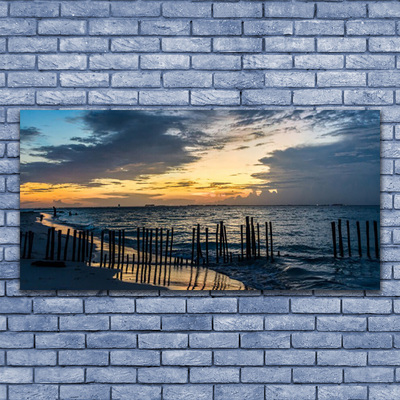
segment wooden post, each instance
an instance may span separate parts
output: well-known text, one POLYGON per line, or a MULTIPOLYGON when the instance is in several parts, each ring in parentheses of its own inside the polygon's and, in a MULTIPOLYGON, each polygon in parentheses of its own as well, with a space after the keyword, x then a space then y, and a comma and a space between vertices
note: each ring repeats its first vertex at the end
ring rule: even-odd
POLYGON ((249 218, 250 217, 246 216, 246 257, 248 260, 251 256, 251 253, 250 248, 251 250, 250 241, 250 227, 249 218))
POLYGON ((153 233, 153 229, 150 229, 150 233, 149 246, 149 264, 151 267, 152 259, 152 243, 153 233))
POLYGON ((254 219, 255 218, 251 217, 251 235, 252 249, 252 253, 253 257, 256 257, 256 243, 255 234, 254 219))
POLYGON ((193 265, 194 259, 194 251, 195 235, 195 228, 193 228, 192 233, 192 246, 191 261, 191 265, 193 265))
POLYGON ((219 259, 218 244, 218 240, 219 228, 219 224, 217 224, 216 233, 216 263, 219 263, 219 259))
POLYGON ((103 265, 103 250, 104 234, 104 230, 102 230, 101 233, 101 244, 100 261, 100 267, 104 266, 103 265))
POLYGON ((164 273, 164 279, 163 283, 165 287, 166 284, 167 266, 168 258, 168 253, 169 235, 169 229, 167 229, 166 243, 165 252, 165 256, 164 273))
POLYGON ((91 265, 92 258, 93 252, 93 245, 94 247, 93 240, 93 232, 92 230, 91 235, 90 247, 89 260, 89 268, 91 265))
POLYGON ((200 224, 197 224, 197 238, 196 255, 196 264, 199 265, 200 263, 201 251, 200 246, 200 224))
POLYGON ((82 234, 82 245, 81 250, 82 252, 81 257, 81 261, 83 262, 85 261, 86 247, 86 231, 83 231, 82 234))
POLYGON ((224 221, 220 221, 220 256, 223 257, 223 261, 225 262, 225 252, 224 239, 223 222, 224 221))
POLYGON ((82 239, 81 235, 82 233, 80 230, 78 233, 79 238, 78 239, 78 244, 77 255, 77 259, 76 261, 80 262, 81 252, 81 243, 82 239))
POLYGON ((208 227, 206 227, 206 263, 208 266, 209 262, 209 254, 208 239, 208 227))
POLYGON ((260 227, 258 222, 257 225, 257 232, 258 248, 258 257, 260 257, 260 227))
MULTIPOLYGON (((50 240, 51 234, 51 228, 48 228, 47 238, 46 249, 46 256, 45 258, 46 260, 49 259, 50 240)), ((74 260, 74 253, 73 255, 73 262, 74 260)), ((24 255, 25 253, 25 249, 24 251, 24 255)), ((24 259, 25 257, 25 255, 23 257, 24 259)))
POLYGON ((120 267, 121 259, 121 255, 122 237, 122 232, 119 228, 118 235, 118 251, 117 262, 117 266, 118 270, 120 267))
POLYGON ((241 238, 241 260, 243 260, 244 256, 244 252, 243 237, 243 225, 240 225, 241 234, 240 232, 241 238))
POLYGON ((89 253, 89 232, 87 229, 86 234, 86 257, 88 257, 89 253))
POLYGON ((358 249, 359 257, 362 257, 362 252, 361 239, 360 224, 358 220, 356 223, 357 229, 358 245, 358 249))
POLYGON ((268 222, 265 222, 266 238, 266 257, 268 261, 269 258, 269 251, 268 234, 268 222))
POLYGON ((340 256, 342 257, 344 256, 343 245, 342 231, 341 226, 342 228, 341 222, 342 222, 340 218, 338 221, 338 225, 339 243, 339 248, 340 256))
POLYGON ((28 234, 29 236, 28 232, 25 232, 24 239, 25 239, 24 242, 23 253, 22 258, 26 258, 27 252, 26 254, 28 243, 28 234))
POLYGON ((122 255, 121 259, 122 261, 122 265, 124 264, 125 256, 125 231, 123 228, 122 233, 122 255))
POLYGON ((62 244, 61 237, 61 232, 62 234, 61 230, 58 230, 58 235, 57 252, 57 261, 60 261, 61 257, 61 248, 62 244))
POLYGON ((75 257, 76 245, 76 235, 77 231, 75 229, 74 231, 73 238, 73 242, 72 257, 72 261, 75 261, 75 257))
POLYGON ((171 267, 172 264, 172 256, 173 240, 174 233, 174 229, 172 226, 171 231, 171 237, 170 246, 169 263, 171 267))
POLYGON ((51 244, 50 259, 53 260, 54 260, 54 256, 55 240, 55 229, 54 227, 50 228, 52 229, 51 236, 51 244))
POLYGON ((156 228, 155 235, 155 264, 157 268, 158 262, 158 228, 156 228))
POLYGON ((145 263, 145 229, 146 228, 142 227, 142 267, 144 267, 145 263))
POLYGON ((126 261, 127 259, 126 264, 126 274, 128 272, 129 262, 129 254, 127 254, 126 261))
POLYGON ((145 264, 147 267, 148 263, 148 256, 149 248, 148 250, 149 240, 149 229, 146 229, 146 237, 145 241, 146 239, 145 246, 145 264))
POLYGON ((137 268, 139 268, 140 260, 140 228, 137 228, 137 268))
POLYGON ((369 238, 370 240, 369 233, 369 221, 366 221, 366 230, 367 246, 367 254, 368 258, 371 258, 370 251, 370 242, 369 238))
POLYGON ((351 244, 350 227, 349 220, 346 221, 347 230, 347 234, 348 250, 348 254, 350 258, 352 254, 351 253, 351 244))
POLYGON ((133 275, 134 270, 135 260, 135 254, 132 254, 132 267, 131 272, 133 275))
POLYGON ((104 256, 104 263, 103 264, 105 268, 107 264, 107 253, 105 253, 104 256))
POLYGON ((116 232, 114 229, 112 232, 112 243, 113 247, 112 254, 112 267, 113 269, 115 264, 116 248, 116 232))
POLYGON ((68 228, 66 238, 64 250, 64 261, 68 260, 67 259, 68 247, 69 238, 70 234, 70 228, 68 228))
POLYGON ((379 247, 378 230, 378 226, 377 221, 373 221, 374 227, 374 232, 375 250, 375 256, 378 260, 380 256, 379 251, 379 247))
POLYGON ((336 239, 336 233, 335 222, 333 221, 331 222, 332 236, 333 248, 334 258, 337 258, 336 239))
POLYGON ((163 246, 163 230, 164 229, 160 228, 160 262, 159 260, 160 268, 160 272, 161 270, 162 262, 163 246))
POLYGON ((270 240, 271 256, 271 261, 274 261, 273 246, 273 234, 272 227, 272 223, 270 220, 269 225, 270 240))
POLYGON ((228 261, 229 256, 228 243, 227 238, 227 234, 226 227, 224 224, 224 242, 226 251, 227 263, 229 260, 228 261))

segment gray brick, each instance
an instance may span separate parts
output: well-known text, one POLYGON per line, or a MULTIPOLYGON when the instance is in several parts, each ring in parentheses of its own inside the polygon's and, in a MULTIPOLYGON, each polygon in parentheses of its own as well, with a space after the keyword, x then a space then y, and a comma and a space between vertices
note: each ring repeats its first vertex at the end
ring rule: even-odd
POLYGON ((117 2, 111 4, 111 15, 118 17, 152 17, 160 15, 160 4, 155 2, 147 3, 148 2, 143 3, 139 2, 140 3, 124 2, 117 2))
POLYGON ((330 36, 334 35, 336 36, 340 35, 344 35, 345 30, 343 21, 334 21, 312 20, 307 20, 303 21, 295 21, 295 32, 297 35, 306 36, 327 35, 330 36))
POLYGON ((130 105, 136 105, 138 101, 138 96, 137 92, 130 90, 120 90, 105 89, 101 90, 91 91, 89 94, 89 98, 88 100, 89 104, 104 104, 102 105, 112 104, 119 105, 117 104, 130 105))
POLYGON ((83 91, 71 90, 65 90, 59 91, 50 90, 46 91, 42 91, 37 93, 37 104, 46 105, 65 105, 86 104, 86 92, 82 90, 83 91))
POLYGON ((290 348, 290 334, 284 333, 255 332, 253 333, 247 333, 241 334, 241 347, 246 348, 290 348))
MULTIPOLYGON (((357 36, 366 35, 395 35, 395 21, 367 20, 358 20, 356 21, 346 21, 346 31, 348 35, 359 35, 357 36)), ((371 6, 374 4, 370 4, 369 12, 371 17, 371 6)), ((380 8, 382 8, 383 3, 379 3, 380 8)))
POLYGON ((211 17, 211 3, 193 3, 183 2, 166 2, 162 7, 162 12, 164 17, 181 18, 204 18, 211 17))
POLYGON ((297 313, 340 313, 340 300, 332 298, 315 298, 311 299, 301 298, 292 299, 291 306, 292 312, 297 313))
POLYGON ((104 350, 93 350, 63 350, 59 351, 59 365, 88 365, 101 366, 108 365, 108 352, 104 350))
POLYGON ((226 17, 238 18, 243 17, 262 17, 262 5, 255 3, 242 3, 238 4, 216 3, 214 6, 214 10, 213 16, 217 18, 226 17))
POLYGON ((367 387, 362 386, 350 385, 346 385, 342 386, 334 385, 327 386, 319 385, 318 388, 318 398, 322 400, 339 400, 337 399, 345 400, 358 399, 363 400, 367 400, 367 387))
POLYGON ((192 350, 168 350, 162 352, 162 365, 172 365, 202 366, 212 365, 212 351, 192 350))
MULTIPOLYGON (((189 92, 185 90, 165 91, 145 91, 143 90, 139 92, 139 104, 144 105, 189 105, 189 92)), ((175 313, 181 312, 179 307, 173 311, 173 304, 170 300, 164 311, 160 310, 160 313, 164 312, 168 312, 175 313), (171 311, 167 311, 167 309, 171 309, 171 311)), ((142 303, 141 308, 142 311, 139 311, 139 307, 137 312, 153 312, 151 311, 146 311, 146 307, 142 303)), ((162 304, 162 299, 160 299, 160 304, 162 304)), ((157 308, 156 304, 154 307, 157 308)))
POLYGON ((242 52, 262 52, 262 38, 214 38, 213 41, 213 50, 216 52, 235 52, 233 53, 242 52))
POLYGON ((370 38, 369 41, 369 50, 372 52, 398 52, 400 48, 400 38, 394 38, 388 37, 382 38, 376 37, 378 38, 370 38))
POLYGON ((273 297, 275 298, 261 297, 253 298, 239 298, 239 312, 242 313, 287 313, 289 310, 289 300, 286 298, 273 297))
POLYGON ((87 347, 90 348, 135 348, 137 340, 136 334, 131 333, 111 332, 102 332, 98 333, 93 333, 87 334, 87 347))
POLYGON ((160 365, 160 355, 158 351, 148 350, 114 350, 110 352, 110 357, 111 365, 136 366, 156 366, 160 365))
POLYGON ((289 35, 293 34, 293 26, 292 22, 288 21, 283 21, 266 20, 262 21, 245 21, 243 26, 244 28, 244 34, 247 35, 289 35))
POLYGON ((241 21, 233 20, 194 20, 192 23, 193 35, 204 36, 211 36, 228 35, 230 36, 241 35, 242 30, 242 26, 241 21))
POLYGON ((395 87, 399 85, 400 81, 400 73, 397 71, 373 71, 375 72, 370 72, 368 76, 368 80, 369 86, 376 87, 389 87, 393 86, 395 87))
POLYGON ((286 90, 275 90, 256 89, 252 90, 244 90, 242 94, 242 101, 244 105, 260 105, 264 104, 269 105, 289 105, 291 102, 291 95, 290 91, 286 90))
POLYGON ((189 55, 180 55, 158 54, 153 55, 142 55, 140 58, 140 65, 142 69, 189 69, 189 55))
POLYGON ((134 35, 138 34, 138 22, 133 19, 128 19, 124 20, 120 19, 113 19, 94 19, 89 21, 89 34, 92 35, 134 35))
POLYGON ((57 355, 56 351, 50 350, 25 350, 11 350, 7 352, 7 364, 11 366, 56 366, 57 355))
POLYGON ((57 3, 43 2, 37 2, 31 3, 21 2, 12 2, 10 5, 10 16, 15 17, 57 17, 59 14, 59 6, 57 3))
POLYGON ((53 368, 37 368, 35 371, 35 382, 40 383, 83 383, 85 379, 84 376, 84 368, 78 367, 71 367, 65 368, 55 367, 57 368, 51 367, 53 368))
POLYGON ((295 55, 295 67, 302 69, 338 69, 343 68, 344 62, 344 56, 340 55, 323 55, 317 54, 319 55, 295 55))
POLYGON ((309 332, 305 333, 292 333, 292 346, 295 348, 341 348, 341 334, 337 333, 331 333, 309 332))
POLYGON ((267 316, 265 319, 265 330, 289 330, 300 331, 315 330, 315 316, 285 315, 280 315, 278 316, 267 316))
POLYGON ((301 52, 312 52, 315 48, 314 39, 310 38, 296 38, 270 37, 272 38, 266 37, 264 40, 265 51, 270 52, 292 52, 296 53, 301 52))
POLYGON ((39 72, 10 72, 8 75, 8 86, 11 87, 55 87, 57 84, 57 77, 55 73, 39 72))
POLYGON ((146 37, 128 37, 124 38, 111 38, 111 50, 114 52, 156 52, 160 50, 160 41, 158 38, 146 37))
POLYGON ((20 69, 27 70, 33 69, 35 65, 35 55, 8 55, 2 55, 0 62, 0 68, 4 70, 11 70, 15 69, 20 70, 20 69))
POLYGON ((317 51, 322 52, 346 53, 351 52, 366 52, 366 39, 362 38, 317 38, 317 51))
MULTIPOLYGON (((241 67, 241 61, 240 56, 234 55, 192 55, 192 66, 194 69, 209 70, 239 70, 241 67)), ((187 60, 187 65, 189 65, 189 60, 187 60)), ((185 57, 184 55, 180 57, 185 57)))
POLYGON ((338 72, 336 71, 327 71, 325 72, 318 72, 317 77, 317 82, 318 86, 323 87, 337 87, 341 86, 345 87, 352 86, 366 86, 366 73, 362 72, 358 72, 352 71, 351 72, 343 71, 338 72))
POLYGON ((36 31, 36 21, 33 19, 28 19, 22 18, 20 19, 16 18, 12 18, 12 24, 10 24, 10 19, 6 19, 0 20, 0 36, 28 35, 34 35, 36 31))
POLYGON ((367 366, 367 353, 365 352, 354 351, 334 350, 327 350, 325 351, 318 351, 317 356, 317 364, 325 366, 367 366))
POLYGON ((328 368, 330 367, 322 368, 310 368, 308 367, 304 368, 298 367, 293 369, 293 381, 296 383, 342 383, 342 370, 339 368, 328 368))
POLYGON ((65 400, 74 399, 79 399, 79 398, 87 400, 91 399, 102 400, 106 400, 110 398, 110 385, 95 384, 91 384, 83 385, 78 384, 76 385, 60 385, 60 399, 65 400))
POLYGON ((32 333, 20 333, 0 332, 0 336, 1 346, 3 349, 10 348, 32 348, 34 343, 34 338, 32 333))
POLYGON ((64 316, 60 317, 60 329, 65 331, 72 330, 85 330, 89 331, 108 330, 109 328, 109 317, 105 316, 96 316, 76 315, 74 316, 64 316))
POLYGON ((34 53, 39 53, 56 52, 57 48, 57 38, 31 37, 10 37, 8 40, 8 46, 9 52, 14 52, 19 53, 23 52, 34 53))
POLYGON ((382 299, 372 299, 364 298, 362 299, 343 299, 342 301, 343 313, 362 314, 387 314, 391 313, 392 307, 390 300, 382 299))
POLYGON ((67 52, 104 52, 108 51, 108 39, 102 38, 93 37, 91 38, 60 38, 60 51, 67 52))
POLYGON ((217 348, 237 348, 239 345, 239 333, 221 333, 211 332, 209 333, 191 333, 189 336, 189 344, 191 348, 210 348, 208 347, 217 348))
POLYGON ((87 64, 87 59, 85 55, 77 55, 58 54, 54 55, 38 55, 38 69, 41 70, 69 70, 67 69, 76 70, 74 69, 82 70, 86 68, 87 64))
POLYGON ((92 2, 69 2, 61 4, 61 15, 64 17, 104 17, 109 15, 109 4, 103 2, 99 2, 96 1, 92 2))
POLYGON ((393 103, 393 92, 390 90, 375 90, 366 89, 362 90, 344 90, 344 100, 345 104, 354 105, 385 105, 393 103))
POLYGON ((345 382, 358 383, 368 382, 369 383, 375 382, 388 383, 394 381, 394 374, 392 368, 368 367, 362 368, 346 368, 344 371, 344 378, 345 382))
POLYGON ((368 361, 369 365, 392 365, 396 366, 400 365, 400 351, 394 350, 380 350, 378 351, 374 350, 368 352, 368 361))
POLYGON ((140 400, 144 398, 154 400, 161 400, 161 387, 153 385, 150 386, 146 385, 140 385, 136 384, 134 385, 120 385, 112 387, 112 398, 118 400, 140 400))
POLYGON ((376 3, 371 3, 369 6, 369 17, 372 18, 390 18, 399 17, 400 15, 400 6, 398 3, 394 2, 389 2, 385 3, 379 2, 374 2, 376 3))
POLYGON ((24 368, 26 367, 17 368, 4 367, 0 369, 0 383, 5 383, 9 384, 16 383, 29 383, 33 381, 33 372, 32 368, 24 368))
POLYGON ((86 375, 86 382, 91 383, 136 383, 136 372, 133 368, 113 367, 109 367, 107 368, 87 368, 86 375))
POLYGON ((61 20, 60 18, 56 20, 40 20, 38 23, 38 33, 41 35, 82 35, 86 33, 86 25, 84 21, 76 21, 67 19, 61 20))
POLYGON ((76 349, 85 347, 85 335, 82 333, 58 333, 56 334, 36 334, 35 337, 36 348, 44 349, 51 348, 67 348, 76 349))
POLYGON ((182 49, 185 49, 186 52, 211 52, 211 39, 207 38, 163 38, 161 47, 163 52, 178 52, 176 53, 182 52, 182 49))
POLYGON ((316 354, 314 351, 304 350, 265 350, 265 365, 274 365, 278 366, 285 365, 291 366, 292 365, 314 365, 316 361, 316 354))
POLYGON ((127 55, 123 54, 97 54, 89 56, 89 64, 91 69, 98 70, 115 70, 134 69, 138 69, 138 56, 134 54, 127 55))
POLYGON ((310 3, 300 3, 296 4, 280 2, 267 2, 264 7, 264 17, 283 18, 313 18, 314 14, 314 4, 310 3))
POLYGON ((233 313, 237 311, 237 300, 234 298, 199 298, 197 299, 188 299, 187 304, 187 309, 189 313, 233 313))
POLYGON ((188 398, 195 398, 198 400, 207 400, 213 397, 213 390, 212 386, 206 385, 189 385, 187 384, 183 386, 181 385, 167 385, 163 387, 163 400, 185 400, 188 398))
POLYGON ((291 368, 278 368, 252 367, 242 368, 241 374, 242 382, 249 383, 290 383, 291 379, 291 368))
MULTIPOLYGON (((163 75, 163 81, 164 87, 181 88, 204 87, 212 87, 212 73, 210 72, 195 71, 189 70, 191 71, 176 71, 165 72, 163 75)), ((160 79, 158 75, 158 87, 160 83, 160 79)))
POLYGON ((145 368, 146 369, 138 368, 138 382, 143 383, 188 383, 188 373, 187 368, 164 367, 154 368, 155 367, 145 368))
MULTIPOLYGON (((285 400, 291 400, 296 398, 300 398, 303 400, 314 400, 316 395, 316 390, 315 386, 310 386, 302 384, 303 385, 267 385, 265 390, 266 398, 285 400)), ((334 386, 337 387, 337 385, 334 386)))
POLYGON ((358 3, 348 3, 340 4, 339 6, 333 3, 317 3, 317 18, 336 18, 340 19, 345 18, 345 19, 350 18, 360 18, 366 16, 366 5, 358 3))
POLYGON ((27 385, 11 385, 9 388, 9 400, 25 399, 46 400, 50 398, 56 398, 58 395, 58 389, 57 385, 44 385, 31 384, 27 385))
MULTIPOLYGON (((109 77, 108 73, 102 73, 94 72, 96 73, 88 72, 89 73, 81 72, 76 73, 74 72, 66 73, 62 72, 60 75, 60 83, 62 87, 107 87, 109 84, 109 77)), ((43 75, 43 73, 40 74, 43 75)))
POLYGON ((135 310, 135 300, 123 298, 124 299, 112 298, 89 298, 85 300, 85 312, 88 313, 133 313, 135 310))
POLYGON ((367 327, 367 322, 365 317, 340 316, 328 316, 330 317, 319 316, 317 319, 317 329, 320 331, 365 331, 367 327))
POLYGON ((396 331, 400 330, 400 316, 384 316, 380 317, 372 317, 368 318, 368 326, 370 331, 396 331))
POLYGON ((260 385, 249 385, 243 384, 239 386, 229 385, 215 385, 215 400, 231 399, 232 400, 255 399, 260 399, 264 398, 264 386, 260 385))
POLYGON ((194 105, 240 105, 240 95, 238 92, 227 90, 191 90, 191 104, 194 105))
POLYGON ((140 33, 143 35, 156 35, 160 36, 181 35, 188 35, 190 32, 190 21, 183 21, 175 20, 177 21, 163 20, 154 21, 146 20, 141 22, 141 29, 140 33))
POLYGON ((33 309, 36 314, 58 314, 79 313, 83 313, 83 303, 81 299, 55 298, 38 298, 33 300, 33 309))
POLYGON ((210 316, 185 315, 183 316, 162 316, 162 329, 166 331, 189 331, 194 330, 198 331, 207 330, 211 330, 212 326, 212 317, 210 316))
POLYGON ((139 348, 151 349, 186 348, 188 344, 188 335, 179 333, 150 333, 148 334, 139 334, 138 340, 139 348))
POLYGON ((394 56, 390 55, 373 55, 370 54, 366 55, 346 55, 346 68, 351 69, 393 69, 395 66, 395 61, 394 56))
POLYGON ((195 383, 239 383, 239 368, 220 367, 204 368, 196 367, 190 368, 190 382, 195 383))
POLYGON ((214 316, 214 330, 219 331, 233 331, 237 330, 242 331, 255 331, 263 329, 263 316, 236 316, 214 316))
MULTIPOLYGON (((58 328, 58 321, 57 317, 53 316, 43 316, 28 315, 24 316, 10 316, 8 319, 8 324, 9 330, 14 331, 56 331, 58 328)), ((23 298, 19 300, 24 300, 23 298)))
POLYGON ((392 338, 390 334, 386 333, 371 333, 367 333, 347 334, 343 335, 343 348, 350 348, 361 349, 391 348, 392 346, 392 338))
MULTIPOLYGON (((137 72, 130 72, 128 73, 124 72, 114 73, 111 78, 112 86, 115 87, 159 87, 161 83, 160 72, 145 72, 139 71, 137 72)), ((164 80, 165 83, 165 77, 164 80)))
MULTIPOLYGON (((31 300, 27 298, 0 298, 0 314, 29 314, 31 311, 31 300)), ((7 228, 0 228, 5 232, 9 232, 7 228)), ((10 228, 13 229, 15 228, 10 228)))
POLYGON ((268 87, 315 87, 315 74, 308 72, 294 72, 296 71, 285 72, 277 71, 279 72, 272 71, 268 71, 265 75, 265 86, 268 87))
POLYGON ((264 365, 264 355, 263 351, 259 350, 218 350, 214 352, 214 364, 217 365, 230 366, 253 365, 264 365))
POLYGON ((111 316, 111 329, 116 330, 133 330, 137 331, 146 330, 159 330, 161 325, 159 316, 155 316, 127 315, 129 316, 123 315, 125 316, 111 316))

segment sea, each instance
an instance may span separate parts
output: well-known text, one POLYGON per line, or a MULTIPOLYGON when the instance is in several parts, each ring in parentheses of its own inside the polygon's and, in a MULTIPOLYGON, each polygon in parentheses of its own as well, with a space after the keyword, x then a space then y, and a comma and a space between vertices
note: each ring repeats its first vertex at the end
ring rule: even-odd
MULTIPOLYGON (((380 211, 378 206, 319 205, 321 206, 159 206, 137 207, 87 208, 70 208, 58 209, 56 218, 51 218, 54 223, 72 228, 92 231, 95 237, 100 238, 102 230, 125 230, 126 248, 137 249, 136 234, 138 227, 151 229, 160 228, 164 230, 174 228, 173 257, 191 258, 192 229, 200 224, 203 253, 205 248, 205 227, 209 232, 209 265, 206 269, 202 267, 199 275, 207 275, 208 269, 215 280, 224 281, 223 285, 218 283, 216 288, 230 290, 246 289, 251 290, 307 290, 314 289, 337 290, 380 290, 380 263, 376 253, 373 221, 377 221, 378 244, 380 211), (240 261, 241 249, 240 225, 245 225, 246 216, 253 219, 256 230, 259 223, 260 239, 260 258, 240 261), (224 263, 216 263, 215 240, 217 224, 223 221, 226 227, 228 246, 233 255, 232 261, 224 263), (265 222, 271 222, 273 240, 274 260, 267 259, 265 222), (333 220, 336 224, 336 237, 338 257, 334 258, 331 224, 333 220), (342 220, 343 257, 340 256, 338 233, 338 219, 342 220), (359 256, 356 222, 360 222, 361 251, 363 256, 359 256), (371 258, 367 257, 367 240, 366 221, 369 221, 369 245, 371 258), (349 220, 351 258, 349 254, 347 227, 349 220)), ((173 289, 187 289, 186 283, 179 282, 179 272, 172 274, 173 289)), ((52 209, 28 210, 23 211, 43 212, 49 217, 52 213, 52 209)), ((193 287, 189 285, 191 289, 210 289, 210 285, 206 284, 193 287)), ((186 280, 189 273, 180 273, 186 280)), ((23 212, 20 226, 23 231, 23 212)))

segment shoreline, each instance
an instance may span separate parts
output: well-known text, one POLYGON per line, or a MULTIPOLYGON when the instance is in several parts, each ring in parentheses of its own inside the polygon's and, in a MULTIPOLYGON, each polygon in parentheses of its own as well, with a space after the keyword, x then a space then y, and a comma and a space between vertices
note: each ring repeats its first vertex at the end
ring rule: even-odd
MULTIPOLYGON (((136 290, 168 290, 168 288, 149 284, 128 282, 120 280, 116 277, 121 271, 121 269, 115 269, 101 268, 93 266, 89 267, 85 262, 79 262, 65 261, 65 267, 54 267, 48 266, 44 267, 32 265, 33 261, 44 260, 47 238, 47 231, 49 226, 38 221, 37 218, 41 213, 38 211, 21 211, 24 215, 24 223, 20 225, 26 231, 30 231, 34 232, 34 241, 31 259, 20 259, 20 290, 136 290)), ((54 223, 54 225, 68 229, 65 225, 54 223)), ((62 236, 65 241, 65 235, 63 231, 62 236)))

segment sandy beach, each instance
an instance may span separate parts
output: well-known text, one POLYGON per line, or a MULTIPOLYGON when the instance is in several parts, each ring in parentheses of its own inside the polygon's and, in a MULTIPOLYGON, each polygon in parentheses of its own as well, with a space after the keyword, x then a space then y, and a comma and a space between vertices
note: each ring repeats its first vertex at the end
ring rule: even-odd
POLYGON ((39 222, 40 213, 36 212, 23 212, 23 225, 21 222, 21 231, 30 231, 34 232, 34 243, 32 251, 32 259, 21 259, 20 264, 21 272, 20 289, 25 290, 52 290, 56 289, 65 290, 71 289, 80 290, 167 290, 167 288, 149 284, 125 282, 117 279, 117 275, 121 272, 119 269, 110 269, 86 266, 84 262, 78 262, 66 261, 64 268, 48 266, 44 267, 31 264, 39 260, 44 260, 46 245, 48 227, 39 222))

